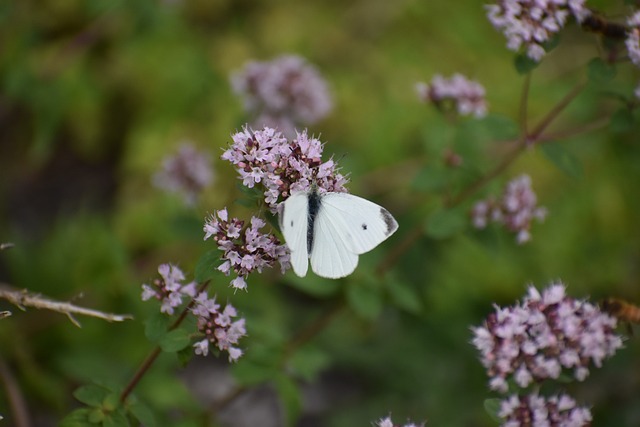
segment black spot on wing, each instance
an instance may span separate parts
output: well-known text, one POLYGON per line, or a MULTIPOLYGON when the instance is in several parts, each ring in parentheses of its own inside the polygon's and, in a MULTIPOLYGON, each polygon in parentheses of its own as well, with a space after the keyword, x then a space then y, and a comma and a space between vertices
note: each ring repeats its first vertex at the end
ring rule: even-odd
POLYGON ((362 229, 363 230, 367 230, 368 226, 367 228, 367 224, 364 223, 361 225, 362 229))
POLYGON ((385 223, 386 227, 385 235, 388 236, 394 232, 397 228, 397 224, 395 220, 391 214, 384 208, 380 207, 380 214, 383 219, 385 223))

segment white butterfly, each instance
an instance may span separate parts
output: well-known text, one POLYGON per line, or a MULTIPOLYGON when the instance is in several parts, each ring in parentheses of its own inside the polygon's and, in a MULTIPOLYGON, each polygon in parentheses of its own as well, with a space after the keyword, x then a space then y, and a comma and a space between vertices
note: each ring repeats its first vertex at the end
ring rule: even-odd
POLYGON ((296 275, 303 277, 307 274, 309 257, 312 269, 318 276, 334 279, 347 276, 355 270, 358 262, 358 256, 371 250, 395 232, 398 227, 396 220, 385 208, 362 198, 346 193, 332 193, 319 194, 315 188, 307 192, 295 192, 281 204, 279 215, 280 227, 291 253, 291 264, 296 275))

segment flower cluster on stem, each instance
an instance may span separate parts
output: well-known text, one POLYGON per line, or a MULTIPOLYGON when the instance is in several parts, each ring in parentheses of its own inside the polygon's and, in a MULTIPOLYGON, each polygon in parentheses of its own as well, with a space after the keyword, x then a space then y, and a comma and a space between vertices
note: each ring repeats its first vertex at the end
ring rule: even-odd
POLYGON ((326 83, 315 67, 299 56, 291 55, 282 55, 270 61, 251 61, 240 71, 231 74, 231 84, 235 93, 242 98, 245 109, 256 117, 252 124, 257 127, 268 126, 277 128, 287 136, 293 136, 295 127, 313 124, 326 116, 332 108, 332 102, 326 83))
POLYGON ((243 290, 247 288, 246 277, 254 271, 262 272, 263 268, 271 268, 278 262, 283 272, 289 267, 289 254, 285 245, 281 244, 277 237, 271 234, 266 234, 260 231, 266 225, 265 221, 257 217, 252 217, 250 225, 246 225, 244 221, 234 218, 229 219, 228 211, 224 208, 210 216, 204 224, 205 240, 212 238, 217 243, 218 247, 223 253, 221 258, 223 262, 217 269, 228 276, 232 271, 237 275, 231 282, 232 287, 243 290))
POLYGON ((191 143, 183 143, 179 148, 177 154, 164 158, 162 170, 154 175, 153 181, 156 186, 170 192, 178 193, 182 195, 186 203, 190 205, 194 203, 198 195, 211 183, 213 175, 209 154, 200 152, 191 143))
POLYGON ((502 224, 510 231, 516 234, 516 241, 520 244, 528 242, 531 238, 530 230, 532 219, 543 221, 547 214, 546 208, 537 206, 537 198, 531 187, 531 178, 527 175, 521 175, 508 183, 501 198, 497 200, 493 197, 477 202, 472 209, 472 221, 474 226, 479 229, 485 228, 490 221, 502 224))
POLYGON ((419 424, 418 424, 410 422, 401 426, 400 424, 394 424, 390 416, 388 416, 384 418, 379 419, 381 420, 376 421, 376 427, 423 427, 425 423, 419 424))
POLYGON ((513 395, 501 401, 498 417, 502 419, 502 427, 540 426, 583 427, 591 426, 592 416, 589 408, 577 406, 575 400, 565 394, 547 397, 541 396, 534 392, 525 396, 513 395))
POLYGON ((456 73, 450 78, 445 78, 440 75, 434 76, 430 84, 420 82, 416 84, 416 91, 419 98, 422 102, 428 103, 432 103, 438 108, 442 109, 451 104, 460 116, 469 115, 473 115, 477 118, 481 118, 485 116, 487 112, 487 104, 485 98, 485 88, 478 82, 469 80, 463 75, 456 73))
POLYGON ((635 66, 640 66, 640 10, 627 19, 627 24, 629 27, 626 38, 625 42, 630 59, 635 66))
POLYGON ((616 319, 603 312, 596 306, 585 301, 577 300, 566 295, 564 285, 559 282, 551 285, 541 293, 533 287, 529 288, 528 294, 520 304, 505 308, 496 307, 495 313, 489 315, 483 326, 473 328, 474 337, 472 342, 481 354, 481 360, 490 378, 489 388, 503 393, 509 390, 509 379, 522 389, 546 379, 557 379, 564 370, 572 370, 575 378, 581 382, 589 375, 589 365, 600 367, 603 361, 622 347, 622 337, 615 333, 616 319))
POLYGON ((197 291, 195 282, 191 282, 187 284, 181 283, 186 280, 184 273, 176 266, 169 264, 162 264, 157 268, 161 278, 154 279, 151 283, 151 285, 143 284, 142 300, 146 301, 153 298, 161 302, 161 312, 172 315, 176 307, 182 305, 184 298, 191 298, 195 297, 197 291))
POLYGON ((266 127, 257 131, 245 129, 232 135, 233 144, 222 154, 222 159, 228 161, 234 165, 244 185, 249 188, 261 184, 264 188, 265 202, 273 213, 277 212, 278 203, 285 199, 294 191, 306 191, 314 183, 320 192, 345 192, 346 178, 337 171, 337 166, 332 159, 322 163, 323 144, 316 138, 309 137, 306 131, 296 134, 295 138, 289 140, 273 128, 266 127))
POLYGON ((535 61, 540 61, 546 53, 544 44, 564 27, 569 17, 573 16, 578 22, 582 22, 591 12, 584 6, 585 0, 499 0, 493 4, 486 5, 488 19, 495 28, 503 33, 507 39, 507 48, 513 51, 524 49, 528 57, 535 61))

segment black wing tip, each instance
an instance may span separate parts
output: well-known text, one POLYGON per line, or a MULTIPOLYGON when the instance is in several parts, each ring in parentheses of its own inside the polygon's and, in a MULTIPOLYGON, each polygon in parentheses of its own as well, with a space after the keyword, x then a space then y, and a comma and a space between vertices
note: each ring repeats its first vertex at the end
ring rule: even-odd
POLYGON ((394 217, 384 208, 380 207, 380 213, 384 221, 386 226, 386 230, 385 234, 387 237, 394 233, 398 228, 398 224, 394 217))

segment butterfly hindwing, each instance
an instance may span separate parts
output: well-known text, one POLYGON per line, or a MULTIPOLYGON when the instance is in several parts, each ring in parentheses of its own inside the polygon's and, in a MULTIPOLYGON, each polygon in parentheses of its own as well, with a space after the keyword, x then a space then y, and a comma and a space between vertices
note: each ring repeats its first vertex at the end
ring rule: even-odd
POLYGON ((281 206, 280 219, 280 228, 291 254, 290 260, 295 274, 301 277, 305 276, 308 270, 309 256, 307 245, 308 215, 308 195, 302 192, 292 194, 281 206))
POLYGON ((343 217, 334 215, 333 209, 324 205, 324 196, 314 222, 314 233, 312 249, 310 257, 312 269, 319 276, 333 279, 344 277, 352 273, 356 268, 358 261, 358 256, 350 247, 350 239, 345 233, 345 228, 347 225, 343 217))

